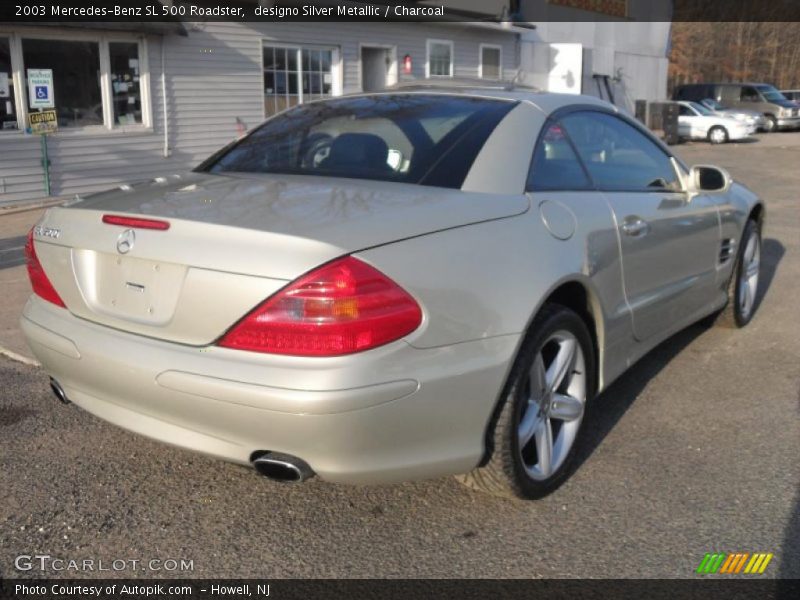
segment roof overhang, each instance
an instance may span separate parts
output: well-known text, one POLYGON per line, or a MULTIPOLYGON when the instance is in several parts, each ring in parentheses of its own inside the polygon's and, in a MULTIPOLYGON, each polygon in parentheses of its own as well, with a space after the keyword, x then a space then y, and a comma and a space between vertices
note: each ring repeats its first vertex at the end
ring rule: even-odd
POLYGON ((62 21, 60 22, 34 22, 17 23, 21 26, 43 27, 74 28, 96 30, 133 32, 155 35, 165 35, 174 34, 187 37, 188 33, 183 24, 177 21, 150 21, 146 22, 142 21, 126 21, 118 22, 114 21, 102 22, 85 22, 62 21))
POLYGON ((537 27, 535 25, 527 23, 519 23, 507 21, 500 22, 486 21, 462 21, 452 22, 448 22, 454 25, 459 25, 485 29, 512 34, 524 34, 529 33, 537 27))

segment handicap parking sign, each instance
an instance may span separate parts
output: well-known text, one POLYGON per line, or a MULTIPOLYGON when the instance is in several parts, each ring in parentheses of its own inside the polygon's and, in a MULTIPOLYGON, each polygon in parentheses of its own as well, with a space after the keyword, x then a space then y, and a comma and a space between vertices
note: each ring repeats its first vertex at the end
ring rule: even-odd
POLYGON ((37 109, 54 108, 53 79, 53 74, 51 69, 27 69, 28 91, 28 101, 31 109, 37 109))

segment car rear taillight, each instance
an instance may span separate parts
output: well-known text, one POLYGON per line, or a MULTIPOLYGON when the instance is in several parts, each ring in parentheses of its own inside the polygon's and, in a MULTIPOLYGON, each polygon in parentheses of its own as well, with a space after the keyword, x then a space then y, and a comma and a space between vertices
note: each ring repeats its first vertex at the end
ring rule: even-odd
POLYGON ((32 288, 35 294, 48 301, 60 307, 65 307, 64 303, 50 281, 37 257, 34 246, 33 229, 28 233, 25 251, 27 269, 32 288))
POLYGON ((335 356, 364 351, 396 340, 414 331, 421 324, 422 312, 415 300, 397 284, 374 268, 353 257, 345 257, 325 265, 303 276, 278 292, 253 310, 222 337, 218 345, 230 348, 267 353, 302 356, 335 356))

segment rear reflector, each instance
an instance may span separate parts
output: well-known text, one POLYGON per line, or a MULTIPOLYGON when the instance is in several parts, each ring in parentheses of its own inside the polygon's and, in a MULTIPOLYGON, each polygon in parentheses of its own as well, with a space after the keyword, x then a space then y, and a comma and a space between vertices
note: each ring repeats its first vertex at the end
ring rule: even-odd
POLYGON ((28 233, 26 245, 24 250, 26 258, 27 269, 32 288, 35 294, 47 301, 61 307, 66 307, 63 301, 55 290, 38 259, 34 246, 33 235, 33 229, 28 233))
POLYGON ((103 223, 131 228, 158 230, 168 230, 170 227, 170 223, 166 221, 152 219, 131 217, 116 215, 103 215, 102 219, 103 223))
POLYGON ((318 268, 285 287, 253 310, 222 337, 218 344, 224 347, 266 353, 301 356, 336 356, 364 351, 396 340, 414 331, 421 324, 422 312, 415 300, 397 284, 374 268, 353 257, 345 257, 318 268))

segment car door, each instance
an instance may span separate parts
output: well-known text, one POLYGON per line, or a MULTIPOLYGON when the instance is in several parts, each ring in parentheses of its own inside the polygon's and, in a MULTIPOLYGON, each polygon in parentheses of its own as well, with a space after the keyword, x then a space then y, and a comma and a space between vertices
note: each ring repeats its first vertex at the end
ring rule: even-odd
POLYGON ((706 120, 689 106, 684 104, 680 104, 679 109, 678 123, 679 127, 679 136, 691 139, 704 138, 707 133, 707 127, 704 122, 706 120))
POLYGON ((747 85, 742 86, 739 101, 739 106, 746 109, 755 110, 765 113, 771 111, 768 103, 764 99, 756 87, 747 85))
POLYGON ((685 192, 676 168, 677 161, 645 131, 620 116, 601 111, 584 110, 562 116, 561 124, 577 149, 595 187, 603 193, 615 216, 622 263, 625 295, 633 317, 634 334, 638 341, 668 333, 705 309, 714 294, 719 233, 718 211, 713 201, 707 196, 691 196, 685 192))

